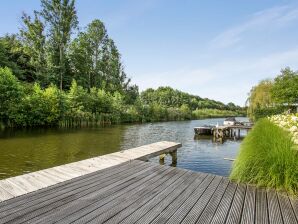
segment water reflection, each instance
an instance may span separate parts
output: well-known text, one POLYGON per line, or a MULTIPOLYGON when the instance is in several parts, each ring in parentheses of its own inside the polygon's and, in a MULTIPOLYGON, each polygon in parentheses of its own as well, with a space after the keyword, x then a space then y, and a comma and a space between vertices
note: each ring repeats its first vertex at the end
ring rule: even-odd
MULTIPOLYGON (((214 143, 209 139, 194 139, 193 127, 205 124, 214 124, 223 122, 223 119, 207 119, 203 120, 176 122, 165 122, 150 124, 122 125, 105 127, 100 127, 77 129, 62 129, 58 128, 44 129, 8 130, 0 133, 0 178, 4 178, 51 167, 113 152, 164 140, 181 142, 183 146, 178 152, 178 160, 177 167, 228 176, 231 165, 231 161, 227 161, 223 159, 224 157, 235 158, 240 142, 229 140, 223 144, 214 143)), ((165 164, 171 165, 171 157, 166 155, 165 164)), ((159 162, 159 158, 154 158, 153 161, 159 162)))

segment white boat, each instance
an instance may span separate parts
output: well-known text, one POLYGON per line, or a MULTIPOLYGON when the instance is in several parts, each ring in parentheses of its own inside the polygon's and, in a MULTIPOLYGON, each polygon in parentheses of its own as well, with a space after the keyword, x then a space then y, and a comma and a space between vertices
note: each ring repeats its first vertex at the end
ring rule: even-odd
POLYGON ((237 122, 235 118, 233 117, 232 117, 225 119, 225 121, 223 123, 224 127, 225 126, 235 125, 237 122))

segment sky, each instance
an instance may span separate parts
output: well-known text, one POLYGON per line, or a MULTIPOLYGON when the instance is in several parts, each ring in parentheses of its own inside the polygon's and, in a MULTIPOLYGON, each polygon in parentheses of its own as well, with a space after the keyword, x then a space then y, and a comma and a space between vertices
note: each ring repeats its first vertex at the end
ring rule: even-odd
MULTIPOLYGON (((223 1, 219 0, 141 0, 76 0, 76 6, 80 25, 82 29, 94 19, 101 19, 106 26, 109 35, 115 42, 119 49, 126 72, 133 82, 138 85, 141 91, 147 88, 156 88, 160 86, 169 86, 193 94, 221 101, 225 103, 232 102, 242 106, 244 105, 251 87, 255 85, 261 80, 274 77, 279 74, 281 69, 289 66, 294 70, 298 70, 298 1, 284 0, 227 0, 223 1)), ((30 13, 40 8, 40 0, 4 0, 1 5, 0 12, 0 36, 9 33, 16 33, 21 25, 21 18, 22 12, 30 13)))

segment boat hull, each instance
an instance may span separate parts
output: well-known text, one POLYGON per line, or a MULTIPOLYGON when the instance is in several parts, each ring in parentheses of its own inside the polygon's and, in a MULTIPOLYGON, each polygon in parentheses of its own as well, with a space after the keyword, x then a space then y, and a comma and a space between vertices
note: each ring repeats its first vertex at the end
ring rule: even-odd
POLYGON ((198 127, 194 128, 194 130, 196 135, 213 135, 213 128, 211 127, 198 127))

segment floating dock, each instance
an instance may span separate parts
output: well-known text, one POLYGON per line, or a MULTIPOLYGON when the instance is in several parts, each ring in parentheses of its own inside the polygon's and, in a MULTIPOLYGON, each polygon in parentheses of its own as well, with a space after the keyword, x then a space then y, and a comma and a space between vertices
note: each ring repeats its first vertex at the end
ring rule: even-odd
MULTIPOLYGON (((159 165, 155 163, 136 160, 129 160, 122 163, 72 178, 30 193, 9 199, 0 203, 0 223, 125 223, 129 224, 134 223, 144 224, 149 223, 204 223, 210 223, 214 224, 227 223, 231 224, 240 223, 297 224, 298 216, 298 198, 292 198, 285 194, 241 184, 237 184, 224 177, 172 167, 159 165)), ((171 152, 181 145, 174 143, 165 142, 142 147, 150 154, 149 148, 153 149, 153 154, 171 152)), ((145 161, 149 156, 144 153, 138 152, 145 161)), ((73 162, 73 173, 77 172, 73 162)), ((20 183, 19 188, 25 189, 20 183)))

